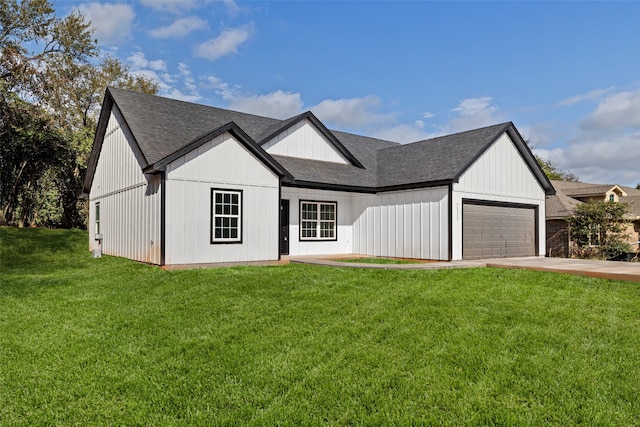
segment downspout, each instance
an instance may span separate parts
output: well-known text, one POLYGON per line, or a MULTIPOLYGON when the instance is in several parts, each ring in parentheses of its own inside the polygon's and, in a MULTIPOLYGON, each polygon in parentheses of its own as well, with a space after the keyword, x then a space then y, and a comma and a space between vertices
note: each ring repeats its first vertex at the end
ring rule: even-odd
POLYGON ((160 174, 160 188, 161 196, 160 219, 160 265, 165 266, 166 241, 166 231, 165 233, 166 225, 166 174, 163 170, 160 174))
POLYGON ((448 261, 452 261, 453 245, 453 183, 450 183, 448 187, 448 209, 449 213, 448 218, 448 261))

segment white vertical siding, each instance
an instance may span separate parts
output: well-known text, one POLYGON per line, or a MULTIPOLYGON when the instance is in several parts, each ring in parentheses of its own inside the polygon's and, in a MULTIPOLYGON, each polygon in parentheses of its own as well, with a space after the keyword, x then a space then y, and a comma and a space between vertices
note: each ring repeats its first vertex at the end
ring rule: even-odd
POLYGON ((358 218, 359 204, 355 201, 361 197, 353 193, 286 187, 282 187, 282 199, 289 200, 289 255, 295 255, 353 254, 353 236, 354 218, 358 218), (307 200, 337 203, 337 240, 329 241, 300 241, 300 200, 307 200))
POLYGON ((444 260, 448 260, 448 187, 436 187, 432 188, 383 193, 370 196, 361 196, 356 199, 361 214, 355 218, 354 235, 354 253, 388 257, 444 260))
POLYGON ((88 225, 90 249, 98 247, 95 238, 96 225, 95 220, 96 203, 100 203, 100 226, 103 237, 102 250, 105 254, 125 257, 139 261, 157 264, 161 263, 161 177, 142 174, 143 160, 123 119, 114 105, 107 127, 89 196, 90 208, 88 225))
POLYGON ((279 177, 271 171, 258 159, 229 134, 225 133, 170 163, 166 170, 166 226, 165 264, 182 264, 278 260, 279 254, 279 177), (211 188, 242 190, 242 243, 211 244, 211 188))
POLYGON ((532 205, 538 205, 538 223, 539 255, 545 255, 545 192, 531 171, 507 134, 505 133, 461 176, 459 182, 453 185, 453 198, 452 237, 453 241, 452 256, 454 260, 462 260, 462 199, 473 199, 532 205))
POLYGON ((345 164, 349 163, 323 135, 318 130, 309 120, 303 120, 292 126, 288 129, 264 144, 262 148, 269 153, 279 155, 345 164))

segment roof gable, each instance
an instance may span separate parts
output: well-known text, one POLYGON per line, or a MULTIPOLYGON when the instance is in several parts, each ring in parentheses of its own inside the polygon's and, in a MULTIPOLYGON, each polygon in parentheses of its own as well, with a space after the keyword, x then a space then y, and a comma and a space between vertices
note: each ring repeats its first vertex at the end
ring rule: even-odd
MULTIPOLYGON (((335 153, 344 160, 360 168, 364 167, 360 162, 320 120, 311 112, 308 111, 299 115, 283 121, 268 128, 259 138, 258 143, 266 150, 275 154, 286 155, 281 150, 273 149, 286 135, 285 133, 304 124, 306 122, 316 129, 318 133, 335 153)), ((286 154, 292 157, 297 157, 313 159, 313 157, 286 154)), ((318 159, 322 161, 330 161, 332 160, 318 159)), ((315 140, 312 144, 317 143, 315 140)))
POLYGON ((261 148, 246 131, 247 129, 254 135, 258 135, 278 120, 180 101, 147 94, 142 94, 114 88, 107 88, 105 95, 83 186, 83 192, 88 194, 99 157, 111 110, 115 107, 120 111, 128 130, 133 137, 134 142, 147 164, 142 166, 145 173, 156 173, 172 160, 196 148, 212 138, 228 131, 269 167, 280 176, 289 176, 286 170, 261 148), (242 129, 233 119, 243 123, 242 129))
POLYGON ((553 187, 540 168, 532 154, 512 123, 509 122, 482 128, 389 148, 378 151, 377 155, 378 165, 378 186, 383 188, 432 182, 452 183, 457 182, 463 173, 478 159, 507 131, 509 136, 531 171, 547 194, 553 193, 553 187))

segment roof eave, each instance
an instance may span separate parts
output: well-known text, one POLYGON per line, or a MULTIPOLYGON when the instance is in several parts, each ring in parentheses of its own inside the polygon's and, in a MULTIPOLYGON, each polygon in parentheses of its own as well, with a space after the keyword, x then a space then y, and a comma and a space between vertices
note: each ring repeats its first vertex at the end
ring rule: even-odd
POLYGON ((108 88, 106 88, 104 97, 92 145, 92 149, 89 157, 82 189, 82 195, 87 195, 90 193, 96 168, 100 154, 104 137, 113 105, 114 105, 114 101, 110 93, 108 88))
POLYGON ((358 186, 342 184, 317 182, 318 181, 299 180, 294 179, 285 181, 283 185, 291 187, 309 188, 316 189, 375 194, 378 193, 424 188, 443 187, 451 184, 453 180, 447 179, 448 180, 429 181, 392 185, 376 187, 366 186, 358 186))

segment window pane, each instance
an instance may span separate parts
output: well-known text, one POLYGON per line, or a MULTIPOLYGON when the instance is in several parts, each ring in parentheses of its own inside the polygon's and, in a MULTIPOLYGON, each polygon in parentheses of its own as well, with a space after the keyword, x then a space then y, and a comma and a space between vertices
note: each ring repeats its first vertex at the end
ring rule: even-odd
POLYGON ((230 232, 230 230, 228 228, 224 228, 222 229, 223 233, 222 237, 225 238, 229 238, 230 232))
POLYGON ((224 203, 226 204, 230 203, 231 195, 230 193, 224 193, 224 203))
POLYGON ((231 199, 231 203, 235 204, 236 206, 238 203, 238 194, 232 194, 231 197, 232 195, 231 199))
POLYGON ((232 215, 238 215, 239 211, 239 209, 237 205, 232 205, 231 212, 232 215))
POLYGON ((228 215, 231 213, 231 206, 227 204, 226 204, 224 205, 223 206, 223 214, 228 215))
POLYGON ((222 193, 215 193, 215 200, 216 204, 218 204, 222 203, 222 193))
POLYGON ((238 230, 234 228, 235 229, 231 229, 231 238, 237 238, 238 236, 238 230))

